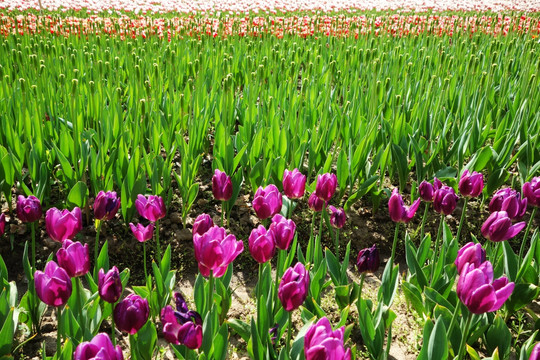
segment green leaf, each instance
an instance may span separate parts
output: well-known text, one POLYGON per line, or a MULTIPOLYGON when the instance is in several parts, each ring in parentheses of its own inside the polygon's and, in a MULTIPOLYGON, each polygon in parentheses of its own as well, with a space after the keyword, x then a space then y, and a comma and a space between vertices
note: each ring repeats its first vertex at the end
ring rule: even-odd
POLYGON ((243 321, 238 319, 230 319, 226 321, 229 325, 243 340, 247 342, 248 341, 250 337, 251 331, 250 325, 243 321))
POLYGON ((513 250, 507 240, 502 242, 504 253, 504 259, 505 271, 510 281, 515 281, 517 275, 518 269, 518 260, 513 250))
POLYGON ((510 352, 510 347, 512 340, 512 336, 509 329, 500 315, 496 315, 494 321, 485 334, 486 344, 487 348, 490 353, 498 349, 500 354, 503 358, 507 358, 510 352))
POLYGON ((448 347, 447 343, 446 330, 442 317, 439 317, 436 322, 432 332, 429 339, 427 354, 427 359, 432 360, 444 360, 448 358, 448 347))

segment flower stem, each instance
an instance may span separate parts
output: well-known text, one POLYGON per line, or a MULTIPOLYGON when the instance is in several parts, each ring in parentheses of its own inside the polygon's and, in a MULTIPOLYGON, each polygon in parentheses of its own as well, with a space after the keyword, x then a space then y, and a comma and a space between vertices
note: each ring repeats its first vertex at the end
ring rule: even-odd
POLYGON ((466 343, 470 325, 472 318, 472 313, 469 312, 465 327, 463 332, 458 355, 457 360, 461 360, 463 357, 466 347, 466 343))
POLYGON ((456 242, 459 246, 459 242, 462 226, 465 221, 465 218, 466 210, 468 202, 468 198, 466 197, 465 197, 463 206, 462 213, 456 236, 456 242))
POLYGON ((392 248, 391 256, 390 261, 393 265, 394 264, 395 256, 399 232, 400 222, 396 223, 395 232, 392 248))
POLYGON ((225 226, 224 225, 224 218, 225 208, 225 204, 222 200, 221 215, 221 227, 225 226))
POLYGON ((214 283, 213 270, 210 270, 209 280, 208 299, 208 304, 207 309, 209 314, 212 310, 213 305, 213 301, 214 283))
POLYGON ((96 234, 94 254, 94 279, 97 283, 98 270, 99 272, 98 265, 99 246, 99 242, 101 227, 102 223, 100 220, 96 220, 96 225, 95 223, 96 229, 96 234))
POLYGON ((273 296, 274 302, 273 300, 274 308, 274 315, 277 311, 278 297, 278 289, 279 279, 281 278, 282 274, 281 264, 283 256, 283 254, 287 251, 280 249, 278 249, 278 256, 277 261, 276 274, 274 286, 274 292, 273 296))
POLYGON ((145 281, 146 281, 148 277, 147 272, 146 255, 146 242, 143 242, 143 264, 145 277, 145 281))
POLYGON ((161 264, 161 251, 159 239, 159 220, 156 220, 155 227, 156 247, 157 259, 159 264, 161 264))
MULTIPOLYGON (((537 211, 537 207, 534 207, 531 213, 531 215, 525 231, 525 232, 521 245, 518 260, 520 262, 522 261, 525 244, 527 241, 528 235, 537 211)), ((518 268, 520 268, 521 264, 519 264, 518 268)))
POLYGON ((436 241, 435 247, 433 251, 433 255, 431 263, 431 267, 430 280, 431 278, 430 284, 433 279, 433 277, 435 269, 435 259, 436 261, 440 240, 444 220, 444 216, 445 215, 441 214, 438 231, 436 241))
POLYGON ((424 228, 428 212, 430 205, 430 203, 426 203, 424 213, 422 219, 421 227, 420 242, 423 241, 424 235, 424 228))
POLYGON ((111 314, 111 339, 114 347, 115 345, 116 347, 116 334, 115 330, 114 311, 114 305, 116 304, 111 304, 112 311, 111 314))
POLYGON ((339 229, 336 229, 335 234, 335 239, 334 237, 335 245, 336 257, 339 263, 340 258, 339 257, 339 229))
POLYGON ((313 212, 312 219, 312 221, 310 229, 310 234, 306 251, 306 257, 307 263, 312 264, 313 256, 313 245, 314 247, 313 240, 313 231, 315 223, 316 217, 317 212, 313 212), (309 249, 309 254, 308 252, 309 249))
POLYGON ((287 332, 286 349, 286 354, 289 355, 290 353, 290 344, 292 336, 292 311, 289 311, 288 314, 288 328, 287 332))
POLYGON ((365 272, 361 274, 360 284, 359 287, 359 292, 358 297, 360 300, 361 296, 363 287, 365 276, 365 272))
POLYGON ((77 300, 77 305, 79 313, 79 320, 83 328, 86 326, 85 323, 85 319, 83 315, 83 309, 81 289, 81 281, 79 277, 75 278, 74 279, 75 285, 75 289, 77 300))
POLYGON ((62 334, 61 325, 61 307, 57 307, 56 309, 57 325, 57 334, 56 349, 57 358, 59 358, 61 354, 61 338, 62 334))
POLYGON ((36 259, 36 254, 35 235, 35 222, 31 222, 33 223, 30 223, 31 232, 32 244, 32 273, 33 275, 36 270, 36 263, 35 265, 36 259))

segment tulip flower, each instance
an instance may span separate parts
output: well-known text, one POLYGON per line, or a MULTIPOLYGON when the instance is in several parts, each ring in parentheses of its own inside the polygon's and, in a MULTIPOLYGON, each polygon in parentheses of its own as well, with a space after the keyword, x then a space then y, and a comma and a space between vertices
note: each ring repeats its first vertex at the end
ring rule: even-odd
POLYGON ((279 285, 278 292, 278 296, 285 310, 289 312, 299 308, 304 302, 308 294, 310 280, 309 273, 302 263, 298 262, 295 266, 287 269, 284 274, 279 285))
POLYGON ((272 231, 267 231, 265 227, 260 224, 257 228, 253 229, 249 237, 249 250, 255 260, 259 263, 264 263, 271 259, 275 253, 276 247, 275 242, 274 235, 272 231))
POLYGON ((427 202, 433 202, 435 192, 443 186, 441 181, 435 177, 434 180, 433 185, 426 181, 422 181, 418 188, 420 198, 424 201, 427 202))
POLYGON ((133 223, 129 223, 130 227, 136 239, 140 242, 145 242, 148 240, 152 239, 154 231, 154 225, 155 224, 151 223, 147 226, 146 227, 139 223, 140 224, 134 225, 133 223))
POLYGON ((450 215, 455 209, 457 205, 458 197, 455 193, 454 189, 448 186, 443 186, 436 191, 434 196, 433 205, 434 209, 438 212, 445 215, 450 215))
POLYGON ((363 249, 359 251, 357 258, 357 268, 360 273, 373 272, 377 271, 380 265, 380 258, 379 251, 375 243, 372 247, 363 249))
POLYGON ((134 294, 130 294, 116 305, 113 314, 116 325, 119 330, 129 333, 130 335, 134 335, 138 330, 144 326, 148 319, 149 315, 149 307, 148 300, 142 298, 138 295, 134 294))
POLYGON ((316 189, 315 193, 319 199, 323 200, 323 201, 327 202, 331 199, 335 192, 337 187, 337 175, 329 173, 324 174, 319 174, 317 178, 316 189))
POLYGON ((154 195, 150 195, 146 197, 140 194, 135 201, 135 206, 139 214, 146 219, 152 222, 156 222, 158 220, 166 216, 166 211, 163 199, 159 196, 154 195))
POLYGON ((306 176, 301 173, 296 167, 292 172, 287 169, 284 172, 283 179, 282 184, 283 182, 283 191, 286 196, 291 199, 298 199, 303 197, 305 190, 306 176))
POLYGON ((0 214, 0 236, 2 236, 3 235, 5 231, 5 227, 6 223, 5 214, 1 213, 3 214, 0 214))
POLYGON ((538 342, 533 348, 533 349, 530 355, 529 360, 540 360, 540 342, 538 342))
POLYGON ((476 197, 481 194, 484 187, 484 182, 483 175, 477 172, 473 172, 472 174, 466 169, 462 174, 459 182, 458 189, 462 196, 469 197, 476 197))
POLYGON ((225 229, 220 227, 214 226, 202 235, 194 233, 193 238, 195 257, 198 263, 199 270, 203 276, 208 277, 211 270, 214 277, 222 277, 227 270, 227 266, 243 251, 244 246, 242 241, 237 241, 234 235, 226 235, 225 229))
POLYGON ((82 213, 80 207, 75 207, 71 212, 66 209, 62 210, 55 208, 49 209, 46 213, 45 219, 47 232, 52 239, 61 243, 68 239, 73 239, 76 234, 82 229, 82 213))
POLYGON ((113 219, 120 207, 121 203, 120 199, 115 191, 107 191, 109 192, 100 191, 96 197, 94 203, 93 207, 94 211, 94 215, 97 220, 109 220, 113 219))
POLYGON ((282 205, 282 196, 281 194, 275 185, 271 184, 265 188, 259 187, 256 192, 252 205, 258 217, 263 220, 268 218, 280 212, 282 205))
POLYGON ((27 223, 31 223, 36 221, 41 218, 42 214, 42 210, 40 200, 34 196, 30 196, 26 198, 20 194, 17 199, 17 203, 16 208, 17 217, 23 222, 27 223))
POLYGON ((212 191, 214 196, 216 200, 224 201, 228 201, 232 196, 233 191, 231 179, 226 173, 219 170, 220 169, 215 169, 215 172, 212 178, 212 191))
POLYGON ((342 228, 345 224, 347 217, 345 213, 343 208, 334 208, 336 207, 330 205, 328 208, 329 209, 330 217, 330 222, 333 227, 338 229, 342 228))
POLYGON ((345 350, 343 342, 344 342, 344 334, 345 328, 344 326, 334 331, 333 331, 329 321, 325 316, 316 323, 310 326, 305 336, 304 343, 304 353, 307 360, 327 359, 338 360, 350 360, 351 354, 349 349, 345 350))
POLYGON ((273 233, 276 247, 282 250, 288 250, 289 247, 295 235, 296 225, 293 220, 289 220, 277 213, 272 219, 272 224, 270 225, 269 232, 273 233))
POLYGON ((34 280, 36 292, 39 298, 45 303, 50 306, 59 307, 66 304, 72 293, 72 284, 71 279, 66 270, 59 266, 54 261, 50 261, 46 264, 44 272, 37 270, 34 275, 34 280))
POLYGON ((313 211, 318 212, 322 211, 325 206, 326 206, 327 202, 323 200, 319 199, 315 193, 312 193, 308 200, 308 204, 309 208, 313 211))
POLYGON ((62 247, 58 250, 56 254, 59 266, 65 269, 70 277, 78 277, 84 275, 89 272, 90 266, 89 251, 88 244, 83 245, 79 242, 74 242, 68 239, 67 239, 62 243, 62 247))
POLYGON ((121 347, 117 344, 116 348, 112 343, 108 335, 104 333, 100 333, 88 342, 83 342, 78 345, 73 355, 73 360, 123 360, 123 355, 121 347))
POLYGON ((162 309, 160 318, 163 324, 163 333, 166 341, 176 345, 182 344, 191 349, 198 349, 202 343, 202 319, 198 312, 192 311, 188 311, 187 305, 184 299, 179 293, 175 293, 177 307, 177 311, 174 311, 172 307, 169 305, 162 309))
POLYGON ((535 177, 529 182, 524 183, 522 188, 524 199, 525 197, 530 205, 536 207, 540 207, 540 177, 535 177))
POLYGON ((414 216, 420 204, 420 199, 415 200, 410 207, 405 206, 402 197, 399 193, 397 188, 394 189, 388 203, 390 216, 394 222, 399 222, 406 223, 410 221, 414 216))
POLYGON ((516 191, 510 188, 504 188, 496 192, 489 204, 489 212, 506 211, 508 216, 511 220, 519 220, 525 214, 527 207, 528 202, 528 198, 521 199, 521 195, 516 191))
POLYGON ((467 264, 473 264, 476 268, 486 261, 486 252, 481 245, 477 243, 469 242, 462 247, 458 252, 455 262, 459 275, 462 271, 467 264))
POLYGON ((459 277, 457 288, 457 294, 462 303, 474 314, 481 314, 498 310, 510 296, 513 292, 514 286, 514 282, 508 282, 508 279, 504 276, 493 281, 493 269, 492 264, 488 261, 486 261, 477 267, 472 263, 465 264, 459 277))
POLYGON ((118 268, 114 265, 106 274, 104 269, 100 269, 98 275, 98 289, 100 297, 105 301, 113 304, 117 302, 121 296, 123 290, 119 272, 118 268))
POLYGON ((192 231, 193 235, 197 234, 202 235, 212 227, 214 226, 214 224, 212 218, 207 214, 200 214, 196 219, 193 225, 193 227, 192 231))
POLYGON ((525 226, 525 222, 516 223, 515 225, 512 225, 512 222, 508 215, 506 211, 497 211, 492 213, 484 223, 481 228, 481 232, 483 236, 490 240, 494 242, 499 242, 507 240, 512 238, 518 234, 525 226))

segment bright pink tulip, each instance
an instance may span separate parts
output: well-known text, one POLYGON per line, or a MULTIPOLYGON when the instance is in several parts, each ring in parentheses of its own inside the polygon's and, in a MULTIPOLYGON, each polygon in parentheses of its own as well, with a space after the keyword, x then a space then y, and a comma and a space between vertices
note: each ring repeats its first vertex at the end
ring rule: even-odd
POLYGON ((140 194, 135 201, 135 206, 139 214, 146 219, 152 222, 155 222, 160 219, 166 216, 166 209, 162 197, 154 195, 150 195, 146 197, 140 194))
POLYGON ((70 277, 77 277, 87 274, 90 268, 89 249, 88 244, 83 245, 79 242, 74 242, 68 239, 67 239, 62 243, 62 247, 58 250, 56 254, 59 266, 65 269, 70 277))
POLYGON ((78 345, 73 355, 73 360, 123 360, 123 355, 121 347, 119 345, 113 346, 113 345, 109 337, 106 333, 100 333, 94 337, 90 342, 83 342, 78 345))
POLYGON ((208 277, 212 270, 214 278, 223 276, 226 271, 228 266, 243 250, 244 246, 242 241, 237 241, 234 235, 231 234, 227 235, 225 229, 215 225, 202 235, 194 233, 193 238, 195 257, 198 262, 198 266, 200 271, 203 276, 208 277))
POLYGON ((489 204, 489 212, 506 211, 508 216, 511 220, 519 220, 525 213, 527 209, 528 198, 521 199, 521 195, 516 191, 510 188, 504 188, 497 191, 494 195, 492 199, 489 204))
POLYGON ((316 323, 310 326, 305 336, 304 343, 304 353, 307 360, 320 360, 324 359, 341 360, 350 360, 351 354, 349 349, 345 350, 344 345, 344 338, 345 326, 333 331, 329 321, 325 316, 316 323))
POLYGON ((80 207, 75 207, 71 212, 66 209, 62 210, 55 208, 49 209, 46 213, 45 219, 47 232, 52 239, 59 242, 63 242, 67 239, 73 239, 76 234, 82 229, 82 213, 80 207))
POLYGON ((540 360, 540 342, 538 342, 533 348, 533 349, 530 355, 529 360, 540 360))
POLYGON ((72 293, 72 284, 71 279, 66 270, 59 266, 54 261, 50 261, 46 264, 44 272, 37 270, 34 275, 35 288, 38 296, 44 303, 51 306, 58 307, 66 304, 72 293))
POLYGON ((323 200, 319 199, 315 193, 312 193, 309 198, 308 201, 308 205, 311 210, 316 212, 320 212, 321 211, 326 207, 327 203, 323 200))
POLYGON ((120 199, 115 191, 107 191, 109 192, 100 191, 96 197, 94 203, 93 207, 94 211, 94 215, 97 220, 109 220, 113 219, 120 207, 121 203, 120 199))
MULTIPOLYGON (((535 177, 529 182, 524 183, 522 190, 524 198, 526 198, 531 206, 540 207, 540 177, 535 177)), ((540 349, 539 352, 540 354, 540 349)))
POLYGON ((278 296, 285 310, 289 312, 299 308, 304 302, 307 296, 309 288, 310 278, 309 273, 302 263, 298 262, 295 266, 287 269, 284 274, 279 285, 278 292, 278 296))
POLYGON ((402 197, 399 193, 397 188, 394 188, 388 204, 390 216, 393 222, 401 222, 406 223, 410 221, 414 216, 420 204, 420 199, 415 200, 410 207, 405 206, 402 197))
POLYGON ((155 224, 151 223, 147 226, 146 227, 139 223, 135 226, 133 223, 129 223, 130 227, 134 235, 139 242, 144 242, 148 240, 152 239, 154 231, 154 225, 155 224))
POLYGON ((282 180, 283 187, 283 191, 286 196, 291 199, 298 199, 303 197, 305 190, 306 176, 302 174, 299 170, 295 168, 292 172, 287 169, 284 171, 283 182, 282 180))
POLYGON ((296 225, 293 220, 289 220, 277 213, 272 219, 272 223, 270 226, 269 231, 273 233, 276 247, 282 250, 287 250, 295 236, 296 225))
POLYGON ((481 232, 483 236, 490 240, 494 242, 499 242, 507 240, 517 235, 525 226, 525 222, 516 223, 515 225, 512 225, 512 222, 508 215, 506 211, 498 211, 492 213, 484 223, 481 228, 481 232))
POLYGON ((282 205, 282 196, 276 186, 271 184, 264 188, 259 187, 256 192, 252 205, 257 215, 261 219, 266 219, 280 212, 282 205))
POLYGON ((433 202, 435 192, 443 186, 441 181, 435 177, 434 180, 433 185, 426 181, 422 181, 418 188, 419 192, 419 195, 422 200, 426 202, 433 202))
POLYGON ((42 214, 42 208, 39 199, 34 196, 30 196, 26 198, 20 194, 17 199, 17 208, 16 206, 17 217, 23 222, 32 222, 36 221, 41 218, 42 214))
POLYGON ((220 169, 215 169, 214 175, 212 179, 212 191, 214 196, 216 200, 224 201, 228 201, 232 196, 233 191, 231 179, 226 173, 219 170, 220 169))
POLYGON ((470 242, 462 247, 458 252, 455 262, 459 275, 465 266, 470 263, 475 265, 475 267, 479 267, 483 263, 486 261, 486 251, 482 248, 481 244, 470 242))
POLYGON ((3 214, 0 214, 0 236, 4 235, 6 223, 5 214, 1 213, 3 214))
POLYGON ((317 178, 316 189, 315 193, 319 199, 323 200, 323 201, 327 202, 331 199, 335 192, 337 187, 337 178, 335 174, 327 173, 323 174, 319 174, 317 178))
POLYGON ((271 259, 275 253, 276 247, 275 242, 274 235, 272 231, 267 231, 265 227, 260 224, 257 228, 253 229, 249 237, 249 248, 250 252, 255 260, 259 263, 264 263, 271 259))
POLYGON ((193 227, 192 231, 193 235, 196 234, 202 235, 212 227, 214 226, 214 224, 212 218, 207 214, 200 214, 196 219, 193 225, 193 227))

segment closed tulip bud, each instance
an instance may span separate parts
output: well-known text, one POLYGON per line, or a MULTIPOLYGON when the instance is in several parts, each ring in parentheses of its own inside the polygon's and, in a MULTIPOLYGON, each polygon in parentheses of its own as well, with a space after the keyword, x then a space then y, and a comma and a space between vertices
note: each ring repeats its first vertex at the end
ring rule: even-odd
POLYGON ((321 211, 326 207, 327 203, 323 200, 319 199, 315 193, 312 193, 309 198, 308 201, 308 205, 311 210, 316 212, 320 212, 321 211))
POLYGON ((486 251, 482 248, 481 244, 470 242, 461 248, 458 252, 455 262, 459 275, 467 264, 473 264, 476 268, 486 261, 486 251))
POLYGON ((276 247, 282 250, 287 250, 295 236, 296 225, 293 220, 289 220, 277 213, 272 219, 272 223, 270 226, 269 231, 273 233, 276 247))
POLYGON ((499 242, 507 240, 512 238, 518 234, 525 226, 525 222, 516 223, 515 225, 512 225, 512 222, 508 215, 506 211, 498 211, 492 213, 484 223, 481 228, 481 232, 483 236, 490 240, 494 242, 499 242))
POLYGON ((42 214, 42 208, 39 199, 34 196, 30 196, 26 198, 20 194, 17 199, 17 208, 16 206, 17 217, 23 222, 32 222, 36 221, 41 218, 42 214))
POLYGON ((120 330, 128 333, 133 336, 137 331, 145 325, 149 316, 149 307, 148 300, 142 298, 138 295, 134 294, 130 294, 116 305, 113 314, 116 327, 120 330))
POLYGON ((83 342, 78 345, 73 355, 73 360, 123 360, 123 355, 121 347, 119 345, 113 346, 113 345, 109 337, 106 333, 100 333, 94 337, 90 342, 83 342))
POLYGON ((34 275, 34 279, 36 292, 41 301, 50 306, 58 307, 66 304, 72 292, 72 284, 71 279, 66 270, 59 266, 54 261, 50 261, 46 264, 44 272, 37 270, 34 275))
POLYGON ((273 257, 276 248, 275 244, 274 235, 272 231, 267 231, 265 227, 260 224, 257 228, 253 229, 249 237, 249 250, 255 260, 259 263, 265 263, 273 257))
POLYGON ((109 220, 113 219, 120 207, 121 203, 120 199, 114 191, 107 191, 109 192, 100 191, 96 197, 93 208, 94 208, 94 215, 97 220, 109 220))
POLYGON ((373 272, 377 271, 380 265, 380 258, 379 251, 375 243, 372 247, 363 249, 359 251, 357 258, 357 268, 360 273, 369 272, 373 272))
POLYGON ((535 177, 529 182, 524 183, 522 191, 523 191, 523 195, 531 206, 540 207, 540 177, 535 177))
POLYGON ((133 223, 129 223, 130 227, 136 239, 140 242, 144 242, 148 240, 152 239, 154 231, 154 225, 155 224, 151 223, 147 226, 146 227, 141 224, 140 223, 135 226, 133 223))
POLYGON ((260 219, 266 219, 280 212, 282 205, 282 196, 281 194, 275 185, 271 184, 264 188, 260 187, 257 190, 252 204, 255 211, 257 215, 260 219))
POLYGON ((214 224, 212 218, 207 214, 200 214, 196 219, 193 225, 193 229, 192 230, 193 235, 197 234, 202 235, 206 232, 212 227, 214 226, 214 224))
POLYGON ((160 196, 150 195, 146 197, 140 194, 135 201, 135 206, 139 214, 146 219, 152 222, 156 222, 158 220, 166 216, 166 211, 163 199, 160 196))
POLYGON ((174 311, 172 307, 168 305, 161 310, 160 318, 163 324, 163 332, 165 340, 171 344, 180 345, 184 345, 191 349, 198 349, 202 344, 202 319, 198 312, 188 310, 187 305, 182 297, 179 293, 175 293, 175 295, 177 306, 177 311, 174 311))
POLYGON ((212 191, 214 196, 216 200, 224 201, 228 201, 232 196, 233 189, 231 179, 226 173, 216 169, 214 175, 212 179, 212 191))
POLYGON ((285 310, 289 312, 299 308, 304 302, 308 293, 310 280, 309 273, 302 263, 298 262, 295 266, 287 269, 284 274, 279 285, 278 292, 278 296, 285 310))
POLYGON ((299 170, 295 168, 292 172, 287 169, 284 172, 283 179, 282 184, 283 182, 283 191, 286 196, 291 199, 298 199, 303 197, 305 190, 306 176, 302 174, 299 170))
POLYGON ((540 360, 540 342, 538 342, 533 348, 533 349, 530 355, 529 360, 540 360))
POLYGON ((410 207, 404 205, 402 197, 399 193, 397 187, 393 191, 388 203, 390 216, 393 222, 401 222, 406 223, 410 221, 414 216, 420 204, 420 199, 415 200, 410 207))
POLYGON ((337 187, 337 178, 335 174, 327 173, 323 174, 319 174, 317 178, 316 189, 315 193, 319 199, 323 200, 323 201, 327 202, 331 199, 335 192, 337 187))
POLYGON ((345 350, 344 345, 344 338, 345 326, 333 331, 329 321, 325 316, 316 323, 310 326, 305 336, 304 343, 304 352, 306 360, 330 359, 335 360, 350 360, 351 354, 349 349, 345 350))
POLYGON ((6 223, 5 214, 1 213, 3 214, 0 214, 0 236, 2 236, 3 235, 5 231, 5 227, 6 223))
POLYGON ((527 198, 521 199, 521 195, 516 191, 507 187, 496 192, 489 205, 489 212, 506 211, 508 216, 511 220, 519 220, 525 213, 527 208, 528 200, 527 198))
POLYGON ((193 240, 195 255, 198 265, 200 271, 203 276, 208 277, 211 270, 214 277, 222 277, 226 271, 228 266, 243 250, 244 246, 242 241, 237 241, 234 235, 226 235, 225 229, 217 226, 214 226, 201 235, 196 233, 193 236, 193 240))
POLYGON ((419 186, 418 191, 419 189, 419 195, 422 200, 426 202, 433 202, 434 196, 436 191, 442 187, 442 184, 440 180, 434 177, 434 181, 433 185, 428 182, 424 180, 419 186))
POLYGON ((481 194, 484 187, 484 182, 483 175, 477 172, 473 172, 472 174, 467 170, 465 170, 462 175, 459 182, 458 189, 462 196, 469 197, 476 197, 481 194))
POLYGON ((433 205, 434 209, 438 212, 446 215, 450 215, 455 209, 457 205, 458 197, 455 193, 454 189, 448 186, 443 186, 438 190, 436 191, 434 196, 433 205))
POLYGON ((80 208, 76 207, 71 212, 66 209, 62 210, 55 208, 49 209, 46 213, 45 219, 47 232, 52 239, 59 242, 63 242, 67 239, 73 239, 76 234, 82 229, 82 213, 80 208))
POLYGON ((341 228, 345 225, 347 218, 343 208, 334 208, 336 207, 330 205, 328 208, 329 209, 330 221, 331 225, 335 228, 341 228))
POLYGON ((70 277, 77 277, 87 274, 90 268, 89 251, 88 244, 83 245, 79 242, 74 242, 68 239, 62 243, 62 247, 58 250, 56 254, 59 266, 65 269, 70 277))
POLYGON ((98 289, 100 297, 105 301, 113 304, 117 302, 121 296, 123 290, 119 272, 118 268, 114 265, 106 274, 104 269, 100 269, 98 273, 98 289))

